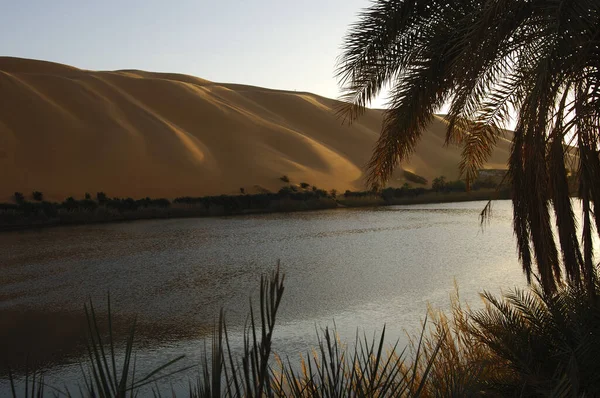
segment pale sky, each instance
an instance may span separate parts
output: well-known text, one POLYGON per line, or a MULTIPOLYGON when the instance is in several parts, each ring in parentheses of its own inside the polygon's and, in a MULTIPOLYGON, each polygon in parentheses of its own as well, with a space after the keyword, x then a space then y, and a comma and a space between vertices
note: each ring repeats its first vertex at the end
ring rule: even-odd
MULTIPOLYGON (((240 83, 279 89, 307 91, 333 98, 339 95, 334 69, 344 34, 360 10, 370 4, 369 0, 210 0, 105 0, 101 1, 81 0, 3 0, 0 15, 0 55, 49 60, 91 70, 139 69, 152 71, 184 73, 219 82, 240 83)), ((382 97, 371 106, 382 106, 386 101, 382 97)))

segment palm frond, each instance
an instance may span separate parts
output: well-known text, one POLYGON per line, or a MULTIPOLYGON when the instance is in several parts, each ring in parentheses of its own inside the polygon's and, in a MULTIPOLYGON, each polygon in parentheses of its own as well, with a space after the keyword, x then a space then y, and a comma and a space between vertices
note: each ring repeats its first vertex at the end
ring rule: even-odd
POLYGON ((529 282, 539 277, 546 292, 554 292, 563 280, 578 285, 583 278, 592 293, 594 269, 592 255, 591 226, 600 232, 600 163, 598 152, 600 125, 600 4, 596 1, 536 0, 521 2, 506 0, 462 0, 450 2, 417 0, 375 0, 363 14, 362 20, 352 27, 346 38, 339 73, 345 100, 349 102, 348 114, 353 118, 374 98, 385 82, 392 85, 389 109, 385 112, 381 135, 368 165, 368 183, 372 186, 383 186, 401 162, 409 158, 435 113, 447 100, 450 104, 446 142, 463 144, 463 150, 459 170, 469 183, 488 160, 512 113, 516 114, 517 124, 508 165, 513 201, 514 227, 520 259, 529 282), (576 237, 577 226, 569 195, 567 157, 579 159, 579 173, 585 206, 583 242, 576 237), (565 156, 565 146, 574 139, 580 152, 579 156, 565 156), (551 211, 556 219, 558 241, 553 237, 551 211))

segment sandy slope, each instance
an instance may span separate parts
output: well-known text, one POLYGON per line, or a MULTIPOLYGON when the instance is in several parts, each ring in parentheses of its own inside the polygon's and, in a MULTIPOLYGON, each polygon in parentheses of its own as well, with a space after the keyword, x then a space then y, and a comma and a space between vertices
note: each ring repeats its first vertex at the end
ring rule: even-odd
MULTIPOLYGON (((338 101, 307 93, 280 91, 240 85, 215 83, 185 75, 153 73, 133 70, 109 72, 86 71, 63 65, 40 61, 0 57, 0 200, 5 200, 14 192, 43 191, 46 197, 60 199, 70 195, 80 197, 86 192, 106 191, 110 196, 159 197, 238 193, 240 186, 251 192, 255 185, 276 191, 283 184, 278 178, 286 173, 295 184, 304 181, 328 189, 363 189, 363 170, 380 129, 381 112, 373 109, 351 126, 342 126, 333 111, 338 101)), ((443 148, 444 123, 437 119, 427 131, 417 151, 406 168, 429 179, 443 174, 451 178, 456 178, 460 150, 443 148)), ((493 156, 490 167, 505 167, 509 146, 504 142, 493 156)), ((394 185, 404 182, 396 179, 394 185)))

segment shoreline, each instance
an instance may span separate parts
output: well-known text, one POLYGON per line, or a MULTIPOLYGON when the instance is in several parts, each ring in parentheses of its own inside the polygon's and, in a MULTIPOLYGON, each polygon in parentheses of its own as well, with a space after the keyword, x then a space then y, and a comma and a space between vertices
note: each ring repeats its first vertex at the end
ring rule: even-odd
MULTIPOLYGON (((147 207, 130 211, 116 211, 100 206, 92 210, 59 211, 55 217, 48 218, 37 215, 32 217, 23 217, 10 224, 6 223, 0 224, 0 233, 8 233, 27 230, 66 226, 86 225, 116 223, 144 220, 190 218, 224 217, 260 214, 287 213, 346 208, 381 207, 399 205, 431 204, 440 203, 455 203, 471 201, 496 200, 509 199, 508 193, 504 191, 484 189, 478 191, 464 192, 427 192, 413 196, 387 198, 379 194, 368 193, 358 196, 350 196, 340 195, 335 198, 330 196, 310 198, 306 200, 283 198, 270 201, 267 206, 259 208, 229 208, 225 205, 219 205, 207 206, 199 203, 189 204, 174 203, 167 207, 147 207)), ((253 195, 244 195, 251 198, 253 195)))

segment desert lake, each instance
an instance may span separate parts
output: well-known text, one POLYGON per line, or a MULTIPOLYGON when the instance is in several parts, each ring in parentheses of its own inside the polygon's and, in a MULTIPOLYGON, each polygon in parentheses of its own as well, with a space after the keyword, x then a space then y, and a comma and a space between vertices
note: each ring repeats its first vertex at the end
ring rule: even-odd
POLYGON ((224 307, 234 349, 242 347, 241 333, 247 318, 250 296, 256 298, 261 274, 273 270, 279 260, 285 276, 285 291, 276 326, 275 351, 293 359, 315 346, 317 330, 335 325, 341 340, 352 344, 357 332, 372 336, 386 324, 389 343, 407 344, 406 332, 419 332, 429 304, 435 308, 447 309, 457 282, 462 300, 474 307, 482 305, 478 295, 482 288, 496 293, 526 284, 518 262, 512 230, 512 208, 509 201, 497 201, 490 222, 482 226, 478 217, 486 202, 455 203, 332 210, 219 218, 177 219, 50 228, 0 234, 0 325, 12 325, 4 331, 1 351, 0 394, 7 389, 5 369, 7 365, 18 369, 27 349, 32 360, 41 363, 50 383, 62 385, 80 375, 79 363, 86 353, 77 334, 85 330, 84 304, 91 298, 99 313, 105 312, 108 291, 115 318, 125 328, 135 315, 139 323, 137 352, 139 362, 149 369, 181 354, 187 355, 182 364, 199 363, 206 339, 208 345, 220 309, 224 307))

